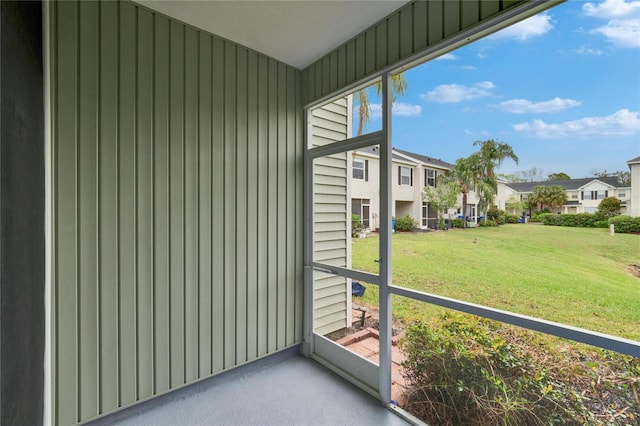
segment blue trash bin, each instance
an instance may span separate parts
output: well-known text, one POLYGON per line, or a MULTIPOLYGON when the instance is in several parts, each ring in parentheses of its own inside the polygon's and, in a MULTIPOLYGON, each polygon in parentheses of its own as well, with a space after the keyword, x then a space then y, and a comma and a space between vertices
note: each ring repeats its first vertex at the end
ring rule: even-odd
POLYGON ((392 218, 392 233, 395 233, 396 223, 396 222, 395 218, 392 218))
POLYGON ((352 281, 352 295, 358 297, 363 296, 364 293, 366 289, 366 287, 356 281, 352 281))

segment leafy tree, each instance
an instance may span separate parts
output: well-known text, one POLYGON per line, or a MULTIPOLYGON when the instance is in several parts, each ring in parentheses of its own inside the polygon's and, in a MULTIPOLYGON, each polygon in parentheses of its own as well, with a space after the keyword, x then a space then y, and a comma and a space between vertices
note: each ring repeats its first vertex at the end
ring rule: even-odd
POLYGON ((517 179, 510 182, 533 182, 544 181, 545 179, 543 170, 536 167, 531 167, 533 168, 522 171, 518 171, 514 173, 514 178, 517 179))
POLYGON ((533 192, 528 199, 530 206, 538 206, 539 210, 543 210, 545 206, 552 210, 560 207, 565 204, 568 200, 565 189, 562 186, 556 185, 549 186, 539 185, 534 188, 533 192))
POLYGON ((524 182, 525 180, 514 173, 510 174, 505 174, 501 173, 497 176, 501 179, 502 179, 507 182, 512 183, 524 182))
POLYGON ((436 210, 438 217, 438 229, 444 229, 444 213, 456 205, 457 200, 458 188, 453 184, 446 183, 446 177, 439 173, 437 180, 437 184, 435 188, 428 186, 424 188, 425 201, 428 201, 431 206, 436 210))
MULTIPOLYGON (((446 183, 453 186, 457 193, 462 193, 462 208, 463 216, 466 216, 467 208, 468 193, 474 188, 480 169, 480 157, 478 153, 475 153, 465 158, 460 158, 455 162, 454 166, 443 174, 443 178, 446 183)), ((466 227, 466 220, 463 220, 463 227, 466 227)))
MULTIPOLYGON (((467 205, 468 193, 472 190, 476 190, 479 200, 479 208, 486 213, 486 209, 492 205, 497 189, 497 176, 494 170, 500 166, 506 158, 510 158, 517 163, 518 159, 511 146, 503 142, 499 142, 491 139, 492 140, 480 141, 474 142, 474 146, 480 146, 479 150, 468 157, 458 159, 452 168, 445 173, 445 177, 447 182, 455 184, 457 189, 462 195, 462 205, 463 215, 467 215, 467 205)), ((466 226, 466 220, 463 225, 466 226)))
POLYGON ((565 173, 561 172, 557 173, 553 173, 548 175, 548 180, 551 181, 567 180, 571 179, 570 176, 565 173))
POLYGON ((490 139, 485 141, 478 141, 474 142, 473 146, 481 146, 478 152, 479 156, 479 169, 475 181, 479 198, 479 209, 485 213, 484 217, 486 223, 486 210, 493 205, 495 195, 497 192, 497 176, 494 170, 499 167, 505 159, 510 158, 517 164, 518 158, 511 146, 506 143, 490 139))
POLYGON ((513 197, 507 200, 506 199, 505 205, 506 209, 507 209, 518 214, 528 208, 528 203, 525 201, 520 200, 519 198, 513 197))
POLYGON ((598 207, 598 211, 607 218, 609 218, 620 215, 621 207, 621 201, 615 197, 608 197, 603 199, 600 203, 598 207))
MULTIPOLYGON (((367 124, 370 120, 371 112, 371 106, 368 99, 370 86, 357 91, 353 100, 355 109, 356 99, 358 102, 358 123, 357 136, 362 135, 367 124)), ((393 98, 392 103, 396 101, 397 97, 405 94, 408 88, 408 84, 403 74, 400 73, 392 75, 391 80, 391 87, 393 98)), ((378 81, 375 85, 378 97, 382 96, 382 82, 378 81)))

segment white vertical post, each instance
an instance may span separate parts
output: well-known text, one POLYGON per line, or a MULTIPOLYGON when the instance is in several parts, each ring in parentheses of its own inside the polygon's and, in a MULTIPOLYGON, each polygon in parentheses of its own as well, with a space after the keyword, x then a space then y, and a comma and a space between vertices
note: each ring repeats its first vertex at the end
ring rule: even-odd
POLYGON ((379 343, 380 347, 379 368, 379 389, 381 401, 385 406, 391 401, 391 354, 392 312, 391 295, 388 288, 391 283, 392 271, 391 228, 392 196, 391 192, 392 176, 391 112, 392 106, 391 79, 390 74, 386 73, 382 77, 382 130, 383 136, 380 148, 380 268, 379 305, 379 343))
POLYGON ((613 236, 614 236, 615 232, 615 228, 614 224, 610 224, 610 235, 613 236))
POLYGON ((309 357, 314 353, 313 336, 313 270, 311 266, 313 259, 312 246, 313 240, 313 160, 309 157, 308 150, 308 140, 311 136, 311 125, 309 119, 310 111, 305 111, 305 117, 307 117, 307 131, 305 136, 304 163, 304 204, 303 209, 304 213, 303 234, 303 249, 304 281, 303 304, 304 308, 303 315, 303 338, 302 351, 303 355, 309 357))

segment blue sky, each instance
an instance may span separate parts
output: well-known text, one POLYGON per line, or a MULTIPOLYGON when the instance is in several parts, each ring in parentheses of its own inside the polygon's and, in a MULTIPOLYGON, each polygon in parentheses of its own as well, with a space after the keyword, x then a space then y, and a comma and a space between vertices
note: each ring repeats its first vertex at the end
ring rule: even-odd
MULTIPOLYGON (((564 172, 573 178, 590 177, 597 171, 628 170, 627 161, 640 155, 640 1, 609 0, 598 2, 572 0, 491 36, 405 72, 409 94, 398 99, 394 107, 393 128, 393 143, 395 147, 452 162, 475 151, 474 140, 496 139, 510 144, 520 159, 519 165, 507 159, 499 171, 508 174, 537 167, 546 174, 564 172)), ((372 93, 372 121, 367 128, 372 131, 380 126, 380 110, 372 93)))

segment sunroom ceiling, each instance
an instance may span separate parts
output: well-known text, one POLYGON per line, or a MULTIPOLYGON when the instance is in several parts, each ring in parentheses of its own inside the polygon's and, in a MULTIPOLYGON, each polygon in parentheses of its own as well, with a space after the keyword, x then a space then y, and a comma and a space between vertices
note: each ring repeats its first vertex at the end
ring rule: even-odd
POLYGON ((206 0, 193 1, 135 0, 139 4, 209 32, 233 41, 260 52, 300 69, 305 67, 382 19, 410 1, 404 0, 339 0, 327 1, 309 0, 263 1, 238 0, 232 1, 206 0))

